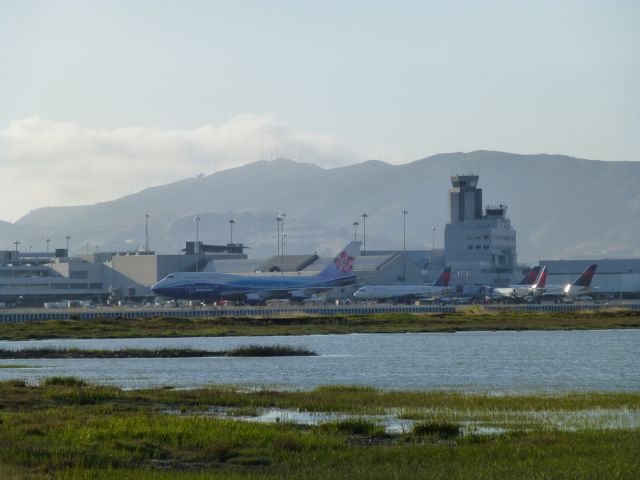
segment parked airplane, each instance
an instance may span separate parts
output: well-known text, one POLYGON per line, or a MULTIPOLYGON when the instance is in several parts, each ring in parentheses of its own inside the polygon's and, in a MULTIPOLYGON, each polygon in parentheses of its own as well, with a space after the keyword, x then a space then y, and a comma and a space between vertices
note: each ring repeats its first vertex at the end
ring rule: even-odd
POLYGON ((562 285, 549 285, 544 288, 543 296, 548 297, 564 297, 568 299, 574 299, 576 296, 585 295, 594 291, 593 287, 590 286, 598 264, 591 264, 578 278, 575 282, 562 285))
POLYGON ((363 286, 354 293, 354 297, 359 300, 388 300, 403 301, 440 295, 447 290, 450 278, 451 268, 447 266, 435 283, 431 284, 415 284, 407 285, 403 284, 391 285, 373 285, 363 286))
POLYGON ((247 276, 213 272, 182 272, 169 274, 162 280, 151 287, 152 291, 158 295, 175 299, 187 299, 209 301, 228 299, 245 301, 251 303, 261 303, 271 298, 288 298, 294 300, 301 300, 316 292, 354 284, 357 278, 353 271, 354 264, 360 252, 360 242, 350 242, 319 274, 311 276, 298 275, 294 276, 289 275, 247 276))
POLYGON ((535 266, 516 284, 505 287, 492 288, 488 295, 491 299, 498 300, 512 300, 517 301, 533 294, 533 288, 535 284, 539 288, 541 282, 543 286, 546 279, 546 271, 544 275, 539 275, 540 270, 540 266, 535 266))

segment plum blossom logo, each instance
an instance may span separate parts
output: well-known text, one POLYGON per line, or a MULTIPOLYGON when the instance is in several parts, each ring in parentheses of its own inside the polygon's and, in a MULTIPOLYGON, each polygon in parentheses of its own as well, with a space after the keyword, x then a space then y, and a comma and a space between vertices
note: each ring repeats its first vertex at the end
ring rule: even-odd
POLYGON ((344 251, 343 251, 335 258, 334 263, 340 272, 345 273, 351 272, 353 269, 354 257, 350 256, 344 251))

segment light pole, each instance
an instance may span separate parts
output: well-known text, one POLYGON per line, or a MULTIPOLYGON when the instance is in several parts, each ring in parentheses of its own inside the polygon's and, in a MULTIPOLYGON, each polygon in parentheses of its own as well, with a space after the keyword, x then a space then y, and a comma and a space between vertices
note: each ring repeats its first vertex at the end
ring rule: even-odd
POLYGON ((405 209, 403 209, 401 213, 402 213, 403 217, 403 282, 406 283, 406 216, 409 212, 405 209))
POLYGON ((280 229, 280 225, 282 221, 282 217, 279 215, 278 214, 276 218, 277 226, 277 256, 280 256, 280 234, 281 236, 280 229))
POLYGON ((149 249, 149 239, 148 226, 148 222, 150 214, 146 212, 145 217, 145 253, 148 253, 149 249))
POLYGON ((435 236, 436 228, 435 225, 432 229, 432 248, 434 251, 435 247, 435 236))
POLYGON ((230 244, 233 245, 233 226, 235 223, 236 222, 232 219, 229 220, 230 228, 230 244))
POLYGON ((368 214, 366 213, 361 214, 363 221, 363 253, 366 253, 366 219, 368 218, 368 214))
POLYGON ((46 240, 46 252, 49 253, 49 247, 50 241, 51 241, 49 237, 47 237, 46 240))
POLYGON ((199 249, 199 223, 201 219, 201 218, 197 216, 193 219, 196 225, 196 239, 194 247, 194 253, 196 254, 195 271, 198 272, 199 249))
POLYGON ((89 251, 89 245, 90 245, 87 241, 86 246, 86 252, 88 255, 89 251))
POLYGON ((18 258, 18 245, 22 244, 21 243, 21 242, 17 241, 17 240, 13 242, 15 246, 16 260, 17 262, 18 258))
POLYGON ((66 242, 66 252, 67 258, 70 258, 69 245, 69 241, 71 237, 68 235, 65 236, 66 242))
POLYGON ((357 227, 359 226, 359 222, 358 221, 354 221, 353 223, 354 229, 354 241, 357 241, 357 227))
POLYGON ((287 235, 286 233, 282 233, 282 248, 281 267, 281 275, 283 275, 284 271, 284 267, 285 247, 285 240, 287 235))
MULTIPOLYGON (((279 215, 279 216, 281 220, 280 222, 281 226, 282 248, 282 252, 281 253, 282 257, 284 257, 284 239, 285 235, 284 231, 285 225, 285 221, 286 213, 282 212, 279 215)), ((283 264, 283 260, 282 258, 282 262, 283 264)))

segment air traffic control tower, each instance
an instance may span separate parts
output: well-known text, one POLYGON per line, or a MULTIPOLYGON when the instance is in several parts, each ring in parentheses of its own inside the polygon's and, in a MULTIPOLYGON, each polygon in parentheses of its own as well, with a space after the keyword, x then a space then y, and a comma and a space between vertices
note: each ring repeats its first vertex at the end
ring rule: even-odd
POLYGON ((516 233, 506 215, 506 205, 488 206, 483 214, 482 205, 482 189, 477 187, 479 175, 455 175, 451 177, 452 187, 449 191, 449 222, 445 228, 445 255, 447 265, 460 272, 457 279, 455 273, 452 280, 464 285, 466 290, 473 290, 473 285, 490 285, 494 286, 507 285, 512 279, 517 260, 516 249, 516 233))

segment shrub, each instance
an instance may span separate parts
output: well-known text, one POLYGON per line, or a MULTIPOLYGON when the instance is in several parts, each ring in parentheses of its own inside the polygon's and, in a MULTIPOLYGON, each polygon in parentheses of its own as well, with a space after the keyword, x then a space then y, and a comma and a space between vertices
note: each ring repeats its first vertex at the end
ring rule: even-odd
POLYGON ((421 422, 414 424, 412 431, 413 435, 433 435, 442 438, 450 438, 459 435, 460 427, 456 424, 445 422, 421 422))
POLYGON ((317 354, 303 347, 296 347, 284 345, 248 345, 246 346, 240 346, 228 351, 225 355, 233 357, 257 357, 280 356, 312 356, 317 354))
POLYGON ((339 432, 357 435, 373 435, 381 433, 381 428, 373 422, 363 419, 358 419, 355 418, 351 419, 339 420, 335 425, 336 430, 339 432))
POLYGON ((48 378, 43 381, 43 385, 48 386, 59 386, 74 387, 87 386, 88 384, 83 380, 73 377, 65 377, 59 376, 61 377, 52 377, 48 378))

